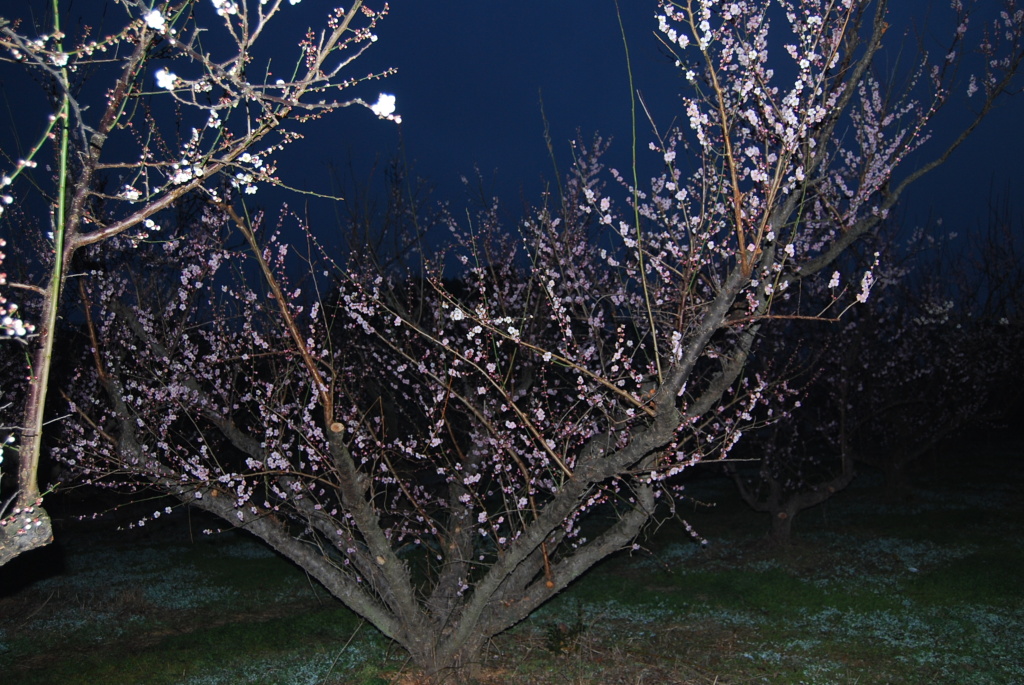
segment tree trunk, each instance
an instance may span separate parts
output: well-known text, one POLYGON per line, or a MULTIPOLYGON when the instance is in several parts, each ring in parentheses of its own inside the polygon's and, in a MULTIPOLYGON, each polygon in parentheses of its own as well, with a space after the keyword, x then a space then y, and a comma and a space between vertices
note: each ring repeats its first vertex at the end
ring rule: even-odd
POLYGON ((0 566, 5 564, 16 556, 36 548, 45 546, 53 540, 52 527, 50 519, 46 511, 40 506, 16 508, 9 517, 0 520, 0 566))
POLYGON ((473 683, 481 676, 483 669, 483 649, 489 639, 478 635, 458 647, 446 645, 443 641, 436 648, 430 645, 433 641, 429 636, 424 636, 422 643, 426 647, 425 651, 414 651, 410 648, 410 655, 413 662, 423 669, 424 675, 431 684, 458 684, 473 683))
POLYGON ((795 509, 791 511, 783 509, 772 513, 771 520, 771 526, 768 535, 769 544, 774 548, 781 548, 788 547, 791 542, 792 525, 799 510, 795 509))

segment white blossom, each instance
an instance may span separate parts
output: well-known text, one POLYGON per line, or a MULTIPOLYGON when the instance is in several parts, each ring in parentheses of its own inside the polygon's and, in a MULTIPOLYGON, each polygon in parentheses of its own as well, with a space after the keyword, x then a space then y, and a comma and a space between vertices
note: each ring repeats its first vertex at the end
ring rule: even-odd
POLYGON ((156 83, 158 87, 163 89, 172 90, 178 77, 176 75, 165 68, 160 68, 155 74, 156 83))
POLYGON ((224 17, 231 15, 237 14, 237 4, 231 0, 212 0, 212 3, 218 15, 224 17))
POLYGON ((148 27, 158 31, 163 32, 166 30, 166 19, 158 9, 153 9, 144 16, 144 21, 148 27))
POLYGON ((867 301, 872 287, 875 281, 873 274, 871 270, 867 270, 864 274, 861 281, 861 289, 856 298, 858 302, 863 303, 867 301))
POLYGON ((384 93, 380 93, 377 102, 369 106, 372 112, 381 118, 392 120, 397 123, 401 123, 401 117, 395 114, 396 104, 396 96, 384 93))

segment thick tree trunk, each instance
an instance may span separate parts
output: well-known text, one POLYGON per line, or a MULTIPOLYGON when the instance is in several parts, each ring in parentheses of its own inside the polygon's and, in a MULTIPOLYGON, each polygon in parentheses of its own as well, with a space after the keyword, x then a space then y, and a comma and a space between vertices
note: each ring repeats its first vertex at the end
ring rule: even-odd
MULTIPOLYGON (((423 652, 410 652, 413 662, 420 666, 429 682, 437 684, 456 684, 473 683, 481 676, 483 669, 483 649, 489 638, 477 636, 459 646, 450 648, 442 642, 437 649, 429 647, 423 652)), ((434 642, 428 638, 423 643, 434 642)))
POLYGON ((851 460, 847 453, 843 458, 843 470, 830 480, 816 485, 805 490, 787 490, 778 479, 773 478, 769 469, 762 469, 759 474, 760 482, 749 482, 734 470, 731 474, 741 496, 754 511, 770 514, 771 522, 767 537, 770 544, 776 547, 786 547, 791 543, 793 522, 798 514, 802 511, 822 503, 847 486, 852 481, 854 474, 851 460))

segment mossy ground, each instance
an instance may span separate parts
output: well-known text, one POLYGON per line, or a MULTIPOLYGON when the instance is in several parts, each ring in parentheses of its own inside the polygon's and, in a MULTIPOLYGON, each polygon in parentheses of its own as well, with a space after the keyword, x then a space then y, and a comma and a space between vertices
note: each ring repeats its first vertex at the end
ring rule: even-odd
MULTIPOLYGON (((767 549, 762 542, 767 521, 742 506, 726 481, 708 477, 693 484, 692 491, 715 508, 694 507, 690 521, 710 542, 705 549, 693 542, 679 524, 665 523, 634 553, 609 559, 521 625, 492 641, 483 672, 486 683, 771 683, 1024 683, 1024 476, 1016 468, 1024 450, 1004 447, 960 472, 952 456, 916 478, 912 501, 894 504, 881 500, 882 483, 868 473, 825 505, 796 519, 794 545, 783 551, 767 549)), ((407 683, 416 681, 402 651, 338 604, 300 570, 237 532, 204 538, 173 522, 146 539, 105 532, 66 532, 59 545, 0 568, 0 669, 5 681, 25 685, 119 683, 191 685, 234 684, 317 685, 407 683)))

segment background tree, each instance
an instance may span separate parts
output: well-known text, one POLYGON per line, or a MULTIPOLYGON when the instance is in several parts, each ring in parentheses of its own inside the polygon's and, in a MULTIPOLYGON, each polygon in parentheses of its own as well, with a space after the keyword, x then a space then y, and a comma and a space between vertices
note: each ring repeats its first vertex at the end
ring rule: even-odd
POLYGON ((907 496, 907 471, 919 459, 968 431, 980 436, 993 430, 1019 407, 1024 344, 1018 299, 1012 285, 1022 280, 1020 237, 1014 234, 1010 218, 993 213, 987 227, 974 230, 971 245, 961 245, 956 235, 919 255, 912 271, 891 289, 889 295, 872 304, 849 338, 858 340, 862 352, 846 371, 855 390, 849 400, 854 418, 854 451, 856 459, 885 473, 887 493, 892 498, 907 496))
MULTIPOLYGON (((769 514, 768 544, 778 549, 791 543, 793 524, 798 514, 827 500, 852 482, 855 474, 850 428, 847 418, 850 385, 848 376, 833 377, 829 372, 844 368, 856 355, 856 345, 839 346, 850 341, 833 331, 816 330, 794 339, 817 353, 788 385, 790 392, 798 396, 785 418, 750 433, 741 445, 735 459, 726 460, 726 471, 732 478, 742 498, 753 510, 769 514)), ((791 345, 794 338, 782 338, 791 345)))
MULTIPOLYGON (((833 2, 781 3, 783 14, 769 22, 769 3, 663 2, 658 27, 692 93, 682 99, 689 127, 660 136, 652 146, 666 166, 648 187, 613 173, 627 199, 606 187, 598 148, 577 148, 577 162, 558 202, 537 208, 514 228, 503 225, 495 209, 468 223, 452 221, 453 243, 414 274, 342 269, 331 307, 325 307, 314 278, 300 285, 287 276, 288 246, 265 214, 247 211, 238 194, 222 195, 192 230, 203 237, 148 248, 155 269, 112 268, 91 277, 88 297, 98 352, 94 367, 78 377, 66 460, 94 483, 162 492, 252 533, 316 577, 330 592, 404 647, 429 678, 464 677, 480 664, 480 649, 610 553, 629 547, 662 500, 672 505, 671 477, 701 459, 725 455, 768 403, 775 417, 788 407, 769 379, 745 373, 752 349, 772 328, 772 316, 820 316, 799 306, 802 283, 833 272, 838 258, 884 219, 908 186, 943 161, 1011 84, 1021 55, 1021 12, 1007 13, 991 39, 978 119, 929 162, 900 177, 895 170, 925 139, 925 126, 948 97, 946 52, 933 69, 923 62, 904 91, 886 93, 872 73, 887 27, 885 3, 833 2), (249 251, 227 249, 229 231, 245 237, 249 251), (446 279, 445 264, 462 265, 458 288, 446 279)), ((869 296, 874 277, 870 270, 841 276, 852 287, 836 295, 836 309, 869 296)), ((960 15, 949 53, 960 46, 967 29, 960 15)))
MULTIPOLYGON (((30 363, 20 422, 6 432, 7 454, 16 453, 18 474, 15 491, 0 505, 0 563, 52 539, 50 522, 41 502, 38 479, 44 413, 62 293, 68 277, 75 274, 75 253, 121 235, 138 245, 159 231, 167 211, 188 194, 202 191, 213 202, 222 198, 225 186, 247 194, 276 181, 275 157, 283 146, 301 137, 295 124, 360 100, 339 101, 337 92, 359 81, 342 74, 344 68, 370 44, 378 14, 355 1, 347 11, 333 10, 325 17, 323 30, 296 37, 295 53, 283 57, 279 45, 265 47, 281 13, 298 11, 281 0, 255 3, 215 0, 211 7, 193 0, 153 3, 125 0, 115 3, 124 20, 123 27, 108 35, 83 34, 72 47, 63 27, 69 23, 66 10, 55 0, 34 7, 48 28, 39 29, 23 18, 0 17, 0 50, 8 67, 25 71, 24 84, 42 83, 50 113, 38 122, 38 138, 21 160, 6 153, 5 204, 20 208, 25 216, 49 217, 49 224, 4 225, 9 239, 22 242, 21 254, 32 261, 25 283, 6 283, 24 297, 39 297, 38 320, 23 323, 13 301, 0 300, 6 309, 2 331, 29 347, 30 363), (294 63, 290 78, 279 78, 268 71, 271 56, 294 63), (45 247, 32 256, 24 246, 38 238, 45 247)), ((395 119, 393 101, 383 97, 371 108, 379 115, 395 119)))
MULTIPOLYGON (((987 227, 973 230, 971 244, 963 245, 959 236, 918 231, 903 245, 885 230, 874 241, 891 250, 870 301, 833 323, 793 321, 804 349, 820 351, 806 363, 799 405, 792 408, 788 419, 756 432, 740 451, 757 465, 752 469, 741 459, 730 469, 741 494, 750 506, 771 515, 770 541, 777 545, 789 544, 793 521, 799 512, 822 503, 852 482, 857 462, 884 472, 889 498, 907 496, 907 471, 916 461, 969 431, 981 439, 1018 408, 1023 345, 1015 285, 1021 281, 1020 238, 1014 232, 1010 213, 993 211, 987 227)), ((791 352, 785 336, 770 339, 758 352, 771 363, 782 364, 791 352)))

